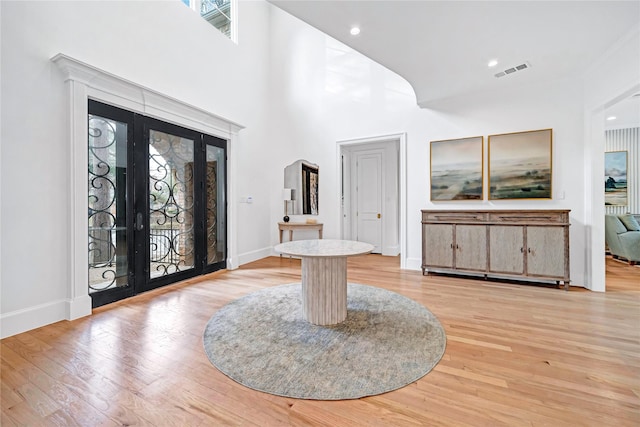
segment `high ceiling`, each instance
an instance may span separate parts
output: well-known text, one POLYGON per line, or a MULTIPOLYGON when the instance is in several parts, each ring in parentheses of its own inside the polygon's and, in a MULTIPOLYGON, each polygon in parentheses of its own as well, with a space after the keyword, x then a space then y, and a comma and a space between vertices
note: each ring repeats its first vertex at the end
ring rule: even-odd
POLYGON ((419 106, 427 108, 441 100, 471 93, 484 92, 578 75, 607 52, 609 48, 640 24, 640 1, 477 1, 323 0, 268 0, 273 4, 383 65, 406 79, 414 88, 419 106), (496 79, 495 73, 526 63, 528 68, 496 79), (361 31, 357 36, 350 35, 350 29, 357 25, 361 31), (493 59, 499 64, 491 69, 487 63, 493 59))

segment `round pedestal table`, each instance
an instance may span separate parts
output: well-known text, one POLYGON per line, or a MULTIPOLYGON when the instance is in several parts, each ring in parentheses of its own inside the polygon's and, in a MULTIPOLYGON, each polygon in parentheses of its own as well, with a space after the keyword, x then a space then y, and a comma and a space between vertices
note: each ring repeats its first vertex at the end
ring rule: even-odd
POLYGON ((367 243, 345 240, 318 239, 308 240, 292 241, 280 244, 274 247, 276 252, 301 258, 302 270, 302 308, 305 319, 314 325, 330 325, 337 324, 345 320, 347 315, 347 257, 361 255, 369 253, 374 249, 373 245, 367 243))

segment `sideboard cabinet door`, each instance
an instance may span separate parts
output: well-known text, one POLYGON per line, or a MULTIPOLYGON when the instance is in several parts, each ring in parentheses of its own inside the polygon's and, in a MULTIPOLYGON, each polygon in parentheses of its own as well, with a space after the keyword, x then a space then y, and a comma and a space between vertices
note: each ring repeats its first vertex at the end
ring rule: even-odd
POLYGON ((524 275, 524 226, 506 226, 494 225, 489 227, 490 241, 489 272, 524 275))
POLYGON ((454 264, 453 257, 454 250, 453 249, 453 232, 454 226, 450 224, 425 224, 423 228, 423 261, 425 265, 440 267, 453 268, 454 264))
POLYGON ((456 269, 475 270, 483 272, 487 269, 487 225, 455 225, 455 265, 456 269))
POLYGON ((557 227, 527 226, 527 274, 531 276, 552 276, 560 279, 564 278, 565 270, 565 243, 563 230, 557 227))

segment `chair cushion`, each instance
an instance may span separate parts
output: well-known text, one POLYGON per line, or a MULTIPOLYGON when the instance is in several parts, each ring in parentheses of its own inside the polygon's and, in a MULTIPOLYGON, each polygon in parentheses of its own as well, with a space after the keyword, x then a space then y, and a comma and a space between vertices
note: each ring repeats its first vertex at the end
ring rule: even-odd
POLYGON ((620 215, 619 217, 622 222, 628 231, 640 231, 640 224, 639 224, 634 216, 630 214, 626 214, 628 215, 620 215))

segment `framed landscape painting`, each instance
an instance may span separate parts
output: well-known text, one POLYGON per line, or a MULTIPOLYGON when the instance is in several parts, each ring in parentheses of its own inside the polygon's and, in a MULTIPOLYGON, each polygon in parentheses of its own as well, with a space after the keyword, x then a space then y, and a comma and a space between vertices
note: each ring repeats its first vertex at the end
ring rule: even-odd
POLYGON ((552 129, 541 130, 495 135, 489 135, 489 200, 512 199, 552 199, 552 129))
POLYGON ((605 152, 605 205, 614 206, 627 206, 627 151, 616 151, 614 152, 605 152))
POLYGON ((431 200, 436 201, 468 200, 483 200, 483 136, 469 138, 435 141, 431 141, 430 148, 431 200))

